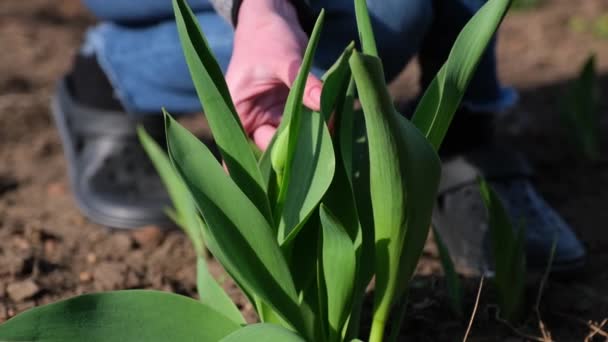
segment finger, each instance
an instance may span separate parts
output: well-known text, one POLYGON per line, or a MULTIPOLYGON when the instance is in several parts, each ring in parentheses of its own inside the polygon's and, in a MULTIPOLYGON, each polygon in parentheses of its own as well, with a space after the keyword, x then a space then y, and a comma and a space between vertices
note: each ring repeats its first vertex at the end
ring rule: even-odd
MULTIPOLYGON (((303 101, 304 105, 315 111, 319 111, 321 103, 322 82, 317 77, 312 74, 309 74, 306 83, 303 96, 303 101)), ((278 77, 290 88, 292 87, 302 63, 301 57, 293 57, 290 62, 286 63, 284 68, 279 73, 278 77)))
POLYGON ((304 91, 303 102, 305 106, 315 111, 321 111, 321 98, 322 88, 323 84, 317 77, 312 74, 309 74, 304 91))
POLYGON ((270 125, 264 125, 259 127, 253 132, 252 137, 256 145, 263 151, 265 151, 270 143, 270 142, 276 131, 276 126, 270 125))

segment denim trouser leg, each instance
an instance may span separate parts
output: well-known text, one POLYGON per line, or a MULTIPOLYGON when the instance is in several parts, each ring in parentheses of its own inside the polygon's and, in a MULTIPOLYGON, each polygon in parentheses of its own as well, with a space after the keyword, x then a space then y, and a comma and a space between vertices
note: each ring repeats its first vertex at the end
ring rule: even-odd
MULTIPOLYGON (((102 67, 107 74, 125 108, 131 113, 157 113, 162 106, 175 113, 189 113, 201 110, 180 46, 169 0, 146 0, 145 4, 120 0, 84 0, 89 8, 98 16, 108 20, 88 31, 83 53, 95 53, 102 67)), ((450 5, 433 7, 432 0, 367 0, 380 54, 382 58, 387 79, 395 78, 410 58, 420 51, 427 63, 422 63, 424 75, 434 75, 438 66, 446 58, 452 43, 448 38, 450 33, 470 18, 471 11, 450 12, 446 7, 462 8, 461 0, 440 0, 436 2, 450 5), (442 35, 447 38, 433 41, 442 35)), ((316 9, 325 8, 327 12, 325 25, 315 58, 314 71, 318 74, 330 67, 349 42, 358 39, 353 4, 353 0, 311 0, 312 7, 316 9)), ((484 58, 465 98, 465 103, 481 110, 499 110, 511 105, 515 98, 512 92, 502 90, 497 80, 492 50, 484 58)), ((225 71, 231 56, 233 36, 232 27, 214 12, 207 0, 190 0, 212 50, 225 71)))
MULTIPOLYGON (((145 23, 162 20, 169 20, 174 17, 172 5, 172 1, 168 0, 148 0, 140 1, 118 0, 82 0, 85 6, 100 20, 118 23, 134 24, 145 23)), ((208 11, 214 10, 208 0, 188 0, 189 5, 195 12, 208 11)))

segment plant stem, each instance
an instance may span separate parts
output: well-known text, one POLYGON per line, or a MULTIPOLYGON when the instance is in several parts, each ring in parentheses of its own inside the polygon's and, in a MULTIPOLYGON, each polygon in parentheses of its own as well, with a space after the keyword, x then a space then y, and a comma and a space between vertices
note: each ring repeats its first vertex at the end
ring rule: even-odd
POLYGON ((374 319, 372 323, 370 335, 369 342, 382 342, 386 323, 386 319, 374 319))

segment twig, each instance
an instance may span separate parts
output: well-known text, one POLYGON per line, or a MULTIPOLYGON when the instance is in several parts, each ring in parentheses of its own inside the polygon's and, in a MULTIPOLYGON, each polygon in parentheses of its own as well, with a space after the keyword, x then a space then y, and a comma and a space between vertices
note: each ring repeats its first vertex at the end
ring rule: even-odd
POLYGON ((507 321, 499 317, 496 317, 497 320, 502 323, 506 326, 514 333, 520 337, 529 340, 541 342, 553 342, 553 340, 552 339, 546 340, 544 336, 542 337, 527 334, 523 332, 522 332, 516 328, 507 321))
POLYGON ((474 318, 475 318, 479 303, 481 293, 483 286, 484 280, 484 276, 482 276, 480 282, 476 298, 475 303, 467 329, 463 338, 463 342, 466 342, 471 329, 473 324, 474 318))
POLYGON ((596 324, 595 322, 589 321, 588 324, 589 328, 592 330, 585 338, 584 342, 590 342, 593 337, 598 334, 608 338, 608 334, 606 331, 602 330, 603 326, 608 322, 608 319, 604 319, 600 324, 596 324))
POLYGON ((592 337, 598 334, 604 336, 608 338, 608 332, 602 330, 603 326, 608 323, 608 319, 604 319, 599 325, 591 321, 586 321, 578 317, 567 314, 560 312, 551 312, 552 314, 575 321, 588 327, 592 330, 592 334, 586 337, 592 337))
POLYGON ((536 299, 535 307, 534 308, 537 318, 540 332, 544 341, 548 342, 552 341, 551 333, 546 328, 541 316, 540 309, 540 305, 545 286, 548 280, 552 266, 556 249, 557 243, 557 235, 555 235, 552 244, 549 257, 546 268, 541 281, 536 299))

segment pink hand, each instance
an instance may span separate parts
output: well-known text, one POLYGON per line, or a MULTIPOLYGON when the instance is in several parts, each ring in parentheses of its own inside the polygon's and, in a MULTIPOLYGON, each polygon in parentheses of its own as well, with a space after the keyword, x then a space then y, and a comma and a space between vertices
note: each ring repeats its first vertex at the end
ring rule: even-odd
MULTIPOLYGON (((299 25, 296 11, 287 0, 244 0, 241 6, 234 41, 233 55, 225 77, 238 113, 246 132, 262 150, 266 149, 280 122, 289 90, 295 79, 302 62, 302 58, 308 39, 299 25)), ((320 110, 321 81, 312 75, 308 76, 303 101, 306 106, 314 110, 320 110)))

